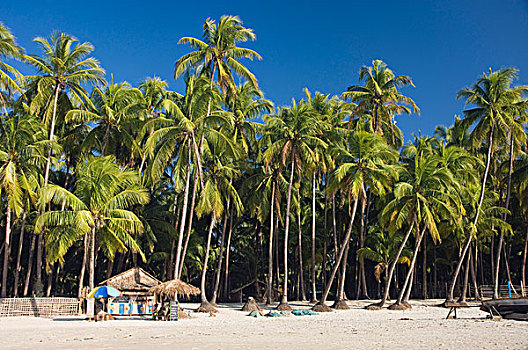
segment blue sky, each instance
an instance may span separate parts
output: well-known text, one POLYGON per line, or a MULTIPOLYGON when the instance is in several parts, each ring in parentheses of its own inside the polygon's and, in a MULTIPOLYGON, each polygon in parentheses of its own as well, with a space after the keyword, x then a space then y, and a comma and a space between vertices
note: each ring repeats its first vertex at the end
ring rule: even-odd
POLYGON ((255 29, 258 41, 246 44, 263 56, 263 61, 245 62, 256 75, 266 96, 278 105, 288 104, 292 98, 303 98, 303 87, 326 93, 339 94, 350 85, 357 84, 359 68, 378 58, 383 60, 398 74, 411 75, 417 88, 408 88, 403 91, 413 98, 421 109, 421 116, 400 116, 397 120, 407 138, 413 133, 432 134, 435 125, 452 123, 454 115, 462 112, 463 102, 455 100, 457 90, 472 84, 483 71, 512 65, 520 69, 520 84, 528 84, 528 0, 478 1, 308 1, 298 2, 276 1, 117 1, 93 1, 89 2, 4 0, 0 4, 0 18, 13 32, 29 53, 38 52, 32 37, 49 35, 54 29, 73 34, 81 40, 92 42, 96 49, 94 53, 108 73, 113 73, 115 81, 126 80, 135 85, 146 77, 156 75, 168 81, 171 88, 182 92, 183 82, 173 82, 172 73, 176 59, 188 51, 188 47, 176 44, 181 36, 201 37, 203 21, 208 17, 217 18, 224 14, 240 15, 246 26, 255 29))

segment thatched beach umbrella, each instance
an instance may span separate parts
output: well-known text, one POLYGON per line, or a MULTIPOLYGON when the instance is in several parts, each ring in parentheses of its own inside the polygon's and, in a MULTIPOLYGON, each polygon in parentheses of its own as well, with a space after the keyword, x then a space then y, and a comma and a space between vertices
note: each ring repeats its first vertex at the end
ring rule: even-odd
POLYGON ((174 296, 179 296, 177 295, 183 296, 187 298, 191 295, 200 295, 200 289, 178 279, 174 279, 176 280, 171 280, 160 284, 151 288, 150 288, 149 292, 153 294, 159 295, 174 296))

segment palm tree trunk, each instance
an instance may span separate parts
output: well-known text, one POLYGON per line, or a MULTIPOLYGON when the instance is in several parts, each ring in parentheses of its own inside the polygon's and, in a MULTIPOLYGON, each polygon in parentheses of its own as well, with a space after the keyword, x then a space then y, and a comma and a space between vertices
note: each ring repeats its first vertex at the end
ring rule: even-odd
POLYGON ((233 210, 234 210, 232 205, 231 208, 231 212, 229 218, 229 227, 227 239, 226 254, 226 264, 224 274, 224 296, 228 296, 229 288, 230 285, 229 280, 229 268, 230 256, 231 238, 232 234, 233 216, 234 215, 233 210))
POLYGON ((472 250, 471 249, 469 254, 470 264, 470 271, 473 285, 475 300, 480 300, 480 298, 478 290, 476 265, 477 264, 473 263, 474 259, 476 260, 478 255, 477 256, 476 251, 473 255, 472 250))
MULTIPOLYGON (((143 169, 143 166, 144 168, 146 162, 147 154, 145 151, 142 157, 140 165, 138 174, 141 177, 143 169)), ((154 128, 150 127, 149 137, 151 137, 154 131, 154 128)), ((151 116, 152 118, 152 113, 151 116)))
POLYGON ((106 275, 106 279, 108 279, 112 276, 114 263, 115 255, 114 258, 110 259, 109 257, 108 261, 106 275))
POLYGON ((34 295, 39 296, 41 296, 42 292, 41 288, 42 282, 42 260, 43 252, 44 246, 43 248, 44 242, 43 233, 39 233, 37 236, 37 244, 36 267, 36 281, 33 289, 34 295))
MULTIPOLYGON (((110 128, 110 123, 108 123, 105 129, 105 133, 103 139, 103 144, 101 152, 101 156, 104 158, 107 145, 109 132, 110 128)), ((142 160, 141 167, 143 166, 143 162, 142 160)), ((141 175, 141 170, 140 173, 141 175)))
MULTIPOLYGON (((493 131, 494 129, 492 124, 489 136, 487 157, 485 170, 483 178, 482 183, 479 200, 475 216, 473 223, 473 227, 477 227, 478 220, 484 197, 486 184, 490 166, 491 161, 491 157, 493 142, 493 131)), ((463 261, 471 243, 472 237, 472 233, 469 233, 463 250, 460 258, 458 262, 451 282, 448 290, 448 294, 445 303, 446 304, 454 302, 454 291, 457 279, 460 272, 463 261)))
POLYGON ((274 215, 275 189, 276 185, 274 180, 272 183, 272 188, 270 210, 270 231, 268 249, 268 270, 267 291, 267 295, 266 302, 269 306, 273 301, 273 290, 272 292, 273 284, 273 251, 274 229, 274 215))
POLYGON ((464 280, 462 288, 462 292, 460 297, 458 300, 459 303, 466 303, 467 294, 467 290, 469 279, 469 272, 471 260, 470 257, 471 253, 471 249, 468 257, 466 261, 466 265, 464 273, 464 280))
MULTIPOLYGON (((325 187, 324 194, 324 239, 323 239, 321 271, 322 287, 324 288, 326 284, 326 271, 327 255, 327 251, 329 236, 327 220, 328 216, 328 200, 326 191, 325 187)), ((316 303, 317 297, 316 292, 313 298, 316 303)))
POLYGON ((216 306, 216 301, 220 283, 220 279, 222 268, 223 257, 225 241, 225 235, 227 230, 228 216, 230 204, 230 196, 228 196, 227 203, 222 231, 221 238, 219 256, 217 266, 214 286, 213 293, 211 299, 211 304, 216 306))
POLYGON ((24 298, 28 295, 30 282, 31 280, 34 254, 37 235, 33 233, 31 240, 29 255, 28 260, 28 264, 26 274, 25 283, 23 293, 24 298))
MULTIPOLYGON (((58 97, 60 89, 60 84, 57 80, 55 87, 54 96, 54 100, 52 116, 51 124, 50 126, 49 141, 52 141, 54 136, 54 132, 56 121, 56 114, 58 97)), ((52 150, 50 145, 50 147, 48 151, 48 155, 46 165, 44 179, 44 188, 48 183, 50 170, 52 150)))
POLYGON ((52 289, 53 280, 53 276, 55 268, 55 264, 53 264, 50 266, 50 270, 48 274, 47 272, 47 281, 46 294, 45 292, 46 297, 50 297, 52 289))
POLYGON ((384 294, 381 300, 376 306, 383 307, 389 295, 390 286, 394 273, 395 268, 398 262, 398 260, 406 244, 414 226, 416 225, 416 211, 414 211, 410 226, 404 237, 396 254, 393 260, 390 265, 387 280, 386 278, 385 285, 384 294))
POLYGON ((189 221, 187 226, 187 230, 184 244, 181 259, 180 265, 178 273, 178 276, 181 276, 187 251, 191 233, 194 216, 195 208, 195 203, 197 190, 198 180, 198 173, 195 169, 191 199, 189 210, 189 221))
MULTIPOLYGON (((363 297, 368 298, 366 279, 365 264, 364 259, 359 259, 359 275, 357 293, 357 297, 358 299, 363 297)), ((366 205, 365 198, 362 199, 361 217, 361 221, 359 241, 359 249, 364 248, 364 242, 366 234, 367 228, 367 221, 365 215, 368 215, 368 213, 365 213, 366 205)), ((371 192, 369 192, 368 199, 370 206, 370 200, 371 192)))
POLYGON ((15 270, 14 283, 14 297, 18 297, 18 290, 19 276, 21 268, 21 259, 23 247, 24 238, 25 230, 25 225, 27 216, 27 212, 28 210, 26 206, 22 215, 22 220, 20 232, 18 249, 17 254, 17 258, 15 270))
POLYGON ((284 236, 284 267, 283 265, 284 270, 283 291, 280 304, 279 303, 278 309, 287 310, 292 308, 288 304, 288 297, 287 299, 288 291, 288 240, 290 217, 291 198, 292 192, 292 188, 293 184, 295 160, 294 156, 295 152, 295 147, 292 147, 291 156, 291 170, 288 188, 288 193, 286 207, 285 229, 284 236))
POLYGON ((422 286, 423 284, 422 297, 423 299, 427 299, 428 290, 427 281, 427 237, 426 235, 423 239, 423 250, 422 271, 422 286))
POLYGON ((374 133, 378 133, 379 122, 378 121, 378 109, 376 104, 374 107, 374 133))
POLYGON ((343 258, 341 262, 341 275, 339 276, 338 287, 335 300, 332 306, 333 308, 338 309, 344 310, 345 309, 350 309, 346 303, 345 291, 346 275, 347 265, 348 261, 348 257, 350 246, 349 242, 346 247, 345 252, 343 258))
POLYGON ((521 272, 521 279, 524 287, 526 290, 526 267, 528 251, 528 227, 527 225, 526 232, 525 242, 524 246, 522 263, 521 272))
POLYGON ((427 227, 425 224, 421 232, 419 228, 417 223, 417 231, 419 233, 416 239, 415 247, 409 268, 403 285, 398 296, 398 298, 395 304, 398 305, 402 304, 403 298, 407 289, 412 289, 412 284, 410 283, 411 279, 411 275, 413 274, 414 268, 416 263, 421 241, 425 233, 427 227))
MULTIPOLYGON (((275 282, 277 293, 278 297, 281 289, 280 280, 280 260, 279 237, 279 217, 280 216, 276 215, 275 222, 274 230, 275 234, 274 235, 274 248, 275 274, 275 282)), ((277 213, 279 213, 280 208, 277 208, 277 213)))
POLYGON ((86 267, 88 256, 89 241, 90 237, 89 233, 85 233, 83 241, 84 241, 83 258, 79 275, 78 290, 78 298, 82 298, 82 293, 84 286, 84 279, 86 267))
POLYGON ((127 252, 122 252, 124 253, 120 253, 120 255, 117 266, 116 272, 119 273, 123 271, 123 267, 125 263, 126 255, 127 257, 127 252))
MULTIPOLYGON (((495 269, 495 279, 493 297, 495 299, 499 297, 499 288, 500 280, 499 278, 501 254, 502 247, 504 240, 504 232, 505 231, 501 230, 497 250, 495 269)), ((507 187, 507 192, 505 204, 505 209, 509 209, 509 205, 511 192, 511 185, 513 166, 513 161, 514 145, 513 134, 510 130, 510 139, 509 162, 508 176, 507 187)), ((502 220, 506 222, 507 216, 506 212, 502 216, 502 220)))
POLYGON ((311 275, 312 293, 311 302, 317 302, 316 291, 316 264, 315 260, 316 250, 316 241, 315 243, 316 237, 316 173, 314 170, 312 181, 312 253, 312 264, 311 275))
POLYGON ((205 254, 203 268, 202 268, 200 289, 201 293, 201 304, 197 311, 209 312, 214 310, 208 301, 206 295, 206 278, 207 268, 209 257, 212 233, 216 220, 216 216, 214 210, 211 214, 211 220, 209 229, 205 254))
MULTIPOLYGON (((491 237, 490 251, 490 255, 491 271, 490 271, 492 283, 494 286, 495 282, 495 263, 494 254, 495 248, 494 244, 495 242, 495 238, 493 234, 491 237)), ((494 228, 492 225, 492 230, 493 232, 494 228)))
MULTIPOLYGON (((300 279, 300 289, 301 301, 307 301, 305 291, 303 272, 304 270, 303 268, 303 264, 302 243, 302 232, 301 221, 300 212, 299 210, 298 221, 298 240, 299 262, 299 271, 298 271, 300 279)), ((300 204, 300 193, 299 195, 299 206, 300 204)))
MULTIPOLYGON (((336 257, 338 253, 338 241, 337 243, 338 237, 337 230, 337 226, 336 209, 335 211, 336 206, 335 199, 335 195, 333 195, 332 200, 332 223, 333 235, 334 253, 334 257, 336 257)), ((338 282, 340 279, 340 270, 338 270, 338 282)), ((325 283, 325 287, 326 289, 326 285, 325 283)))
POLYGON ((90 232, 89 255, 88 265, 89 267, 89 287, 90 291, 94 289, 95 285, 95 227, 92 227, 90 232))
POLYGON ((512 283, 512 282, 509 265, 509 260, 507 256, 506 249, 503 249, 502 252, 503 252, 503 256, 505 263, 506 270, 508 282, 509 281, 511 285, 512 283))
MULTIPOLYGON (((42 272, 42 258, 44 246, 43 233, 39 233, 37 243, 37 251, 36 274, 36 281, 34 291, 37 296, 41 296, 42 272)), ((55 85, 55 91, 53 108, 52 117, 50 128, 49 141, 53 141, 54 132, 56 121, 57 102, 60 89, 60 82, 57 81, 55 85)), ((49 147, 44 177, 44 182, 43 189, 47 186, 49 179, 52 151, 51 147, 49 147)), ((42 212, 40 210, 40 215, 42 212)))
MULTIPOLYGON (((170 257, 169 257, 167 270, 167 274, 171 279, 174 275, 174 273, 173 269, 175 265, 175 250, 174 252, 177 237, 171 237, 170 257)), ((172 212, 174 219, 174 227, 175 231, 177 231, 179 226, 179 221, 177 204, 178 200, 178 193, 177 195, 175 192, 173 205, 172 212)))
POLYGON ((439 292, 438 283, 439 285, 438 277, 437 258, 437 248, 435 244, 433 252, 434 265, 433 263, 433 284, 434 282, 433 291, 433 295, 436 299, 438 296, 439 292))
POLYGON ((415 275, 416 269, 412 269, 411 271, 410 280, 408 284, 408 288, 406 290, 402 303, 407 306, 411 306, 409 304, 410 295, 415 281, 415 275))
POLYGON ((5 233, 4 250, 4 254, 2 274, 2 285, 0 295, 0 297, 6 297, 7 293, 7 283, 8 267, 8 263, 10 252, 11 227, 11 216, 12 214, 9 201, 8 199, 7 204, 7 209, 6 222, 5 233))
POLYGON ((353 207, 350 219, 348 228, 340 248, 329 279, 321 298, 321 299, 316 306, 320 305, 324 307, 327 298, 338 269, 343 259, 345 251, 349 243, 352 231, 354 219, 356 214, 359 198, 359 196, 356 196, 353 207))
POLYGON ((189 185, 190 180, 191 162, 191 154, 190 139, 191 138, 187 137, 188 161, 186 173, 186 177, 184 190, 183 199, 182 211, 180 221, 180 229, 176 251, 176 263, 174 271, 174 280, 179 278, 181 251, 182 253, 182 245, 184 232, 186 221, 187 208, 189 185))

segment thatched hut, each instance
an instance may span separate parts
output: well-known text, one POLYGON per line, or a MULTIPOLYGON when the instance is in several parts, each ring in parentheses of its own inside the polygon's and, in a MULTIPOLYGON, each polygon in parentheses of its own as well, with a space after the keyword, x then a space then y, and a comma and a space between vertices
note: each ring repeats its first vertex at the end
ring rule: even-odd
POLYGON ((110 278, 100 283, 100 287, 104 285, 113 287, 122 292, 122 296, 109 300, 108 309, 110 314, 119 315, 147 315, 152 314, 153 302, 153 298, 149 291, 152 287, 159 285, 160 281, 139 267, 135 267, 110 278))
POLYGON ((155 295, 167 296, 174 299, 178 296, 182 296, 186 298, 192 295, 196 295, 200 294, 200 289, 178 279, 174 279, 160 284, 150 288, 149 292, 155 295))

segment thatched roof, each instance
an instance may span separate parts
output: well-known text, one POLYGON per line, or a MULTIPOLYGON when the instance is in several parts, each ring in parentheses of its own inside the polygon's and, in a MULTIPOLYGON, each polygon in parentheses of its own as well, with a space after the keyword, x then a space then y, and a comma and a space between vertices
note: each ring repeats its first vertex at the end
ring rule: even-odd
POLYGON ((176 280, 171 280, 158 285, 150 289, 150 292, 154 294, 173 296, 174 295, 181 295, 187 297, 191 295, 196 295, 200 294, 200 289, 178 279, 174 279, 176 280))
POLYGON ((160 284, 161 282, 157 279, 139 267, 135 267, 123 272, 104 281, 99 284, 113 287, 123 292, 148 292, 150 288, 160 284))

